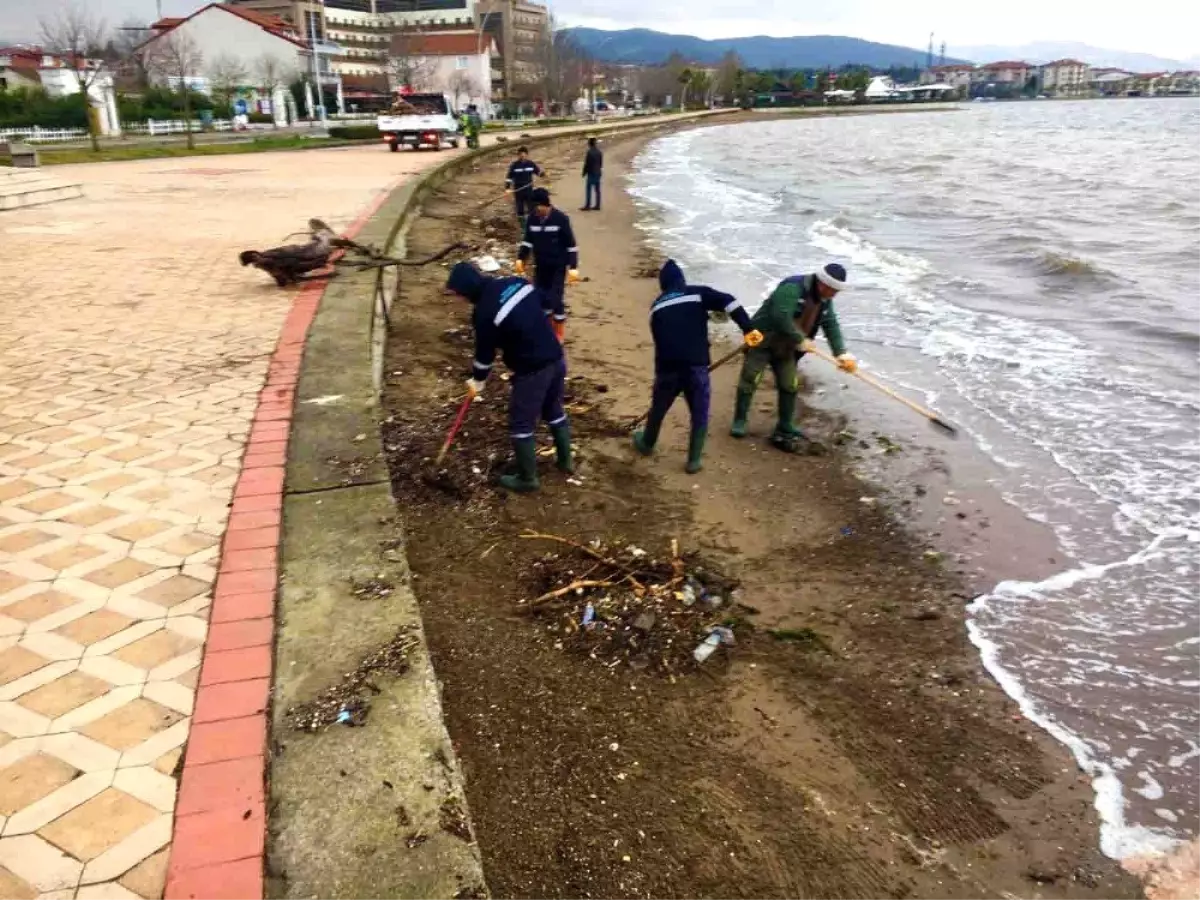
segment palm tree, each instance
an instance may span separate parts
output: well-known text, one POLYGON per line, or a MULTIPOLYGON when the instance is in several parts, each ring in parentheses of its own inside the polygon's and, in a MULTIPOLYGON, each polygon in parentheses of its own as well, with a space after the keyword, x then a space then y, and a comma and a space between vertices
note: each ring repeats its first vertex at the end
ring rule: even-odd
POLYGON ((678 80, 682 89, 680 107, 681 111, 686 111, 687 105, 687 94, 688 90, 695 78, 695 73, 689 68, 685 68, 679 73, 678 80))

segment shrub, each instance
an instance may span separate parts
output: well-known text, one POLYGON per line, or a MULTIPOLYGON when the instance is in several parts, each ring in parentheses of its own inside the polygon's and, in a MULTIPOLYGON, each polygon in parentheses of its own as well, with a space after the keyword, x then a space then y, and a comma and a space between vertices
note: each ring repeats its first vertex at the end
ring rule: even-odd
POLYGON ((36 126, 46 128, 88 128, 88 121, 82 95, 77 94, 59 98, 50 97, 45 91, 39 88, 29 89, 19 88, 12 90, 0 90, 0 128, 23 128, 36 126))
POLYGON ((367 140, 380 139, 381 133, 373 123, 372 125, 343 125, 330 127, 328 131, 331 138, 349 140, 367 140))

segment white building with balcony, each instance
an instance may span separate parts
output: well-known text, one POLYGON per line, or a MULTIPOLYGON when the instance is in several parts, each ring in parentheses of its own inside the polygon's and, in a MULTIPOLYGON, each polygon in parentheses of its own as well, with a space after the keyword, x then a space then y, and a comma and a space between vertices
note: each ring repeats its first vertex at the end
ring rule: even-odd
POLYGON ((1089 64, 1073 59, 1060 59, 1045 64, 1039 67, 1042 91, 1051 96, 1066 97, 1083 96, 1090 93, 1091 69, 1089 64))

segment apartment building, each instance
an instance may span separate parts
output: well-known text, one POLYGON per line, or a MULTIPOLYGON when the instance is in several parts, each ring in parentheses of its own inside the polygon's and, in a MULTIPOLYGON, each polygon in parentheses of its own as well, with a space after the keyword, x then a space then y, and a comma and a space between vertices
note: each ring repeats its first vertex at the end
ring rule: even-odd
POLYGON ((542 75, 538 60, 553 28, 547 6, 527 0, 477 0, 478 4, 476 13, 480 29, 494 37, 501 58, 498 62, 501 78, 492 91, 497 99, 530 99, 542 75))
POLYGON ((1040 66, 1039 71, 1042 91, 1050 96, 1061 97, 1074 97, 1088 95, 1091 90, 1091 67, 1086 63, 1073 59, 1059 59, 1040 66))

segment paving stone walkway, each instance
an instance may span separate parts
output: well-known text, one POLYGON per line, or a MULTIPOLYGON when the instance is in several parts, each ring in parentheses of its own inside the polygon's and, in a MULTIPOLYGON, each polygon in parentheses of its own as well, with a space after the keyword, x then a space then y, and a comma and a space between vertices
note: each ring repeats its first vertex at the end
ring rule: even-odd
MULTIPOLYGON (((163 891, 182 748, 188 738, 209 610, 232 493, 269 360, 294 293, 280 292, 263 273, 237 266, 239 250, 275 245, 315 214, 340 229, 404 173, 431 166, 445 155, 391 154, 373 145, 365 148, 80 166, 61 173, 83 182, 86 199, 0 214, 0 643, 0 897, 160 897, 163 891)), ((284 461, 283 441, 255 447, 284 461)))

